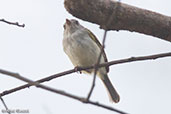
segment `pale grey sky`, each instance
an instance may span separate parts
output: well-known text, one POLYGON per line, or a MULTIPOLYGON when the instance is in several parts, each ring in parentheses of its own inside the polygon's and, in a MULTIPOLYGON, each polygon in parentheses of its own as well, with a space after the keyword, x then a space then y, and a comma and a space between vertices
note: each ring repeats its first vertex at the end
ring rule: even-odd
MULTIPOLYGON (((63 31, 63 24, 66 18, 74 18, 64 9, 63 0, 0 0, 0 17, 10 21, 17 21, 26 25, 26 28, 21 28, 0 22, 0 68, 15 72, 17 72, 26 77, 35 80, 66 70, 72 69, 73 66, 68 58, 63 51, 62 45, 63 31)), ((130 63, 118 65, 110 67, 109 77, 117 89, 121 97, 121 101, 117 104, 110 104, 105 88, 99 79, 97 79, 95 89, 91 98, 91 100, 100 102, 132 114, 167 114, 171 113, 170 107, 171 105, 171 69, 171 58, 163 58, 156 60, 130 63)), ((69 98, 42 90, 32 86, 30 89, 25 89, 4 97, 3 97, 10 109, 29 109, 30 114, 66 114, 70 113, 75 114, 83 114, 92 113, 105 114, 103 113, 113 114, 113 112, 90 105, 84 104, 69 98)), ((118 32, 112 31, 107 34, 106 48, 105 50, 109 61, 135 56, 147 55, 167 52, 171 51, 171 45, 169 42, 163 41, 153 37, 133 32, 121 31, 118 32)), ((50 81, 44 84, 52 87, 63 90, 70 93, 81 96, 86 96, 90 88, 92 81, 92 76, 74 73, 67 76, 50 81)), ((155 0, 122 0, 122 2, 161 13, 165 15, 171 16, 171 9, 170 7, 171 1, 155 0)), ((4 75, 0 74, 0 92, 16 87, 25 83, 4 75)), ((103 35, 103 30, 100 30, 98 25, 86 22, 80 20, 80 23, 91 30, 99 39, 101 42, 103 35)), ((0 113, 1 114, 1 109, 5 109, 0 101, 0 113)))

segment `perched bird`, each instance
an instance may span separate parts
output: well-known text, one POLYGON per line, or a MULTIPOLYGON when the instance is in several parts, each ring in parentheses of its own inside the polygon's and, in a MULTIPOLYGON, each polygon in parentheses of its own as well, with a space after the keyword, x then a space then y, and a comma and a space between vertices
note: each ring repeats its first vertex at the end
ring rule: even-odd
MULTIPOLYGON (((75 67, 83 67, 95 65, 97 63, 98 57, 101 51, 101 47, 102 47, 100 43, 93 33, 89 30, 81 25, 77 20, 73 19, 69 20, 70 19, 66 19, 66 21, 64 25, 63 42, 63 47, 64 51, 68 56, 72 63, 75 67)), ((111 101, 118 103, 120 99, 119 95, 118 94, 112 84, 108 77, 107 73, 109 72, 109 67, 102 67, 98 69, 97 74, 104 84, 108 91, 109 96, 111 101)), ((100 62, 101 63, 107 62, 107 58, 104 50, 103 50, 100 62)), ((94 72, 94 69, 90 70, 81 71, 84 73, 86 73, 90 74, 94 72)))

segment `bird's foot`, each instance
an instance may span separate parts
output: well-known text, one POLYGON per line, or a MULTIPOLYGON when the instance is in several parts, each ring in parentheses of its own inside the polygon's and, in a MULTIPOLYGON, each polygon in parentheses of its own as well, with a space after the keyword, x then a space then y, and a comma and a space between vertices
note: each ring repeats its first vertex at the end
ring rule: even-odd
POLYGON ((80 67, 77 66, 74 68, 75 72, 82 74, 81 70, 80 72, 80 67))

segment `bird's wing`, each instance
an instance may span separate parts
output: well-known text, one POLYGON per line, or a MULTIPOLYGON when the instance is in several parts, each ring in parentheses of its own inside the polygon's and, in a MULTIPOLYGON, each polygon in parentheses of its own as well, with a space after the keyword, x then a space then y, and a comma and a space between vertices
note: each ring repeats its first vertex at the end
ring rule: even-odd
MULTIPOLYGON (((91 37, 93 41, 97 43, 97 44, 100 49, 102 48, 102 46, 96 37, 91 31, 87 29, 88 33, 91 37)), ((102 51, 102 55, 104 58, 105 62, 108 62, 107 57, 105 53, 104 49, 102 49, 103 53, 102 51)), ((106 67, 106 71, 109 72, 109 67, 106 67)))

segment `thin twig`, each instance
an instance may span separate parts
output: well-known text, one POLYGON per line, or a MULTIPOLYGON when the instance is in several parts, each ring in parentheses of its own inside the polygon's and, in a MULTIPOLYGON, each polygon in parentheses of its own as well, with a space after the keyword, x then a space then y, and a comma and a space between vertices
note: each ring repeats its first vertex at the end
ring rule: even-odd
MULTIPOLYGON (((133 62, 137 61, 152 60, 159 59, 157 58, 169 57, 171 56, 171 52, 167 52, 169 53, 164 53, 151 55, 145 56, 136 57, 132 57, 124 59, 116 60, 100 64, 97 66, 98 68, 102 67, 106 67, 108 66, 120 64, 133 62)), ((53 79, 68 75, 69 74, 76 72, 76 70, 74 69, 70 69, 72 70, 69 70, 59 73, 49 76, 46 77, 38 80, 35 82, 41 83, 52 80, 53 79)), ((26 85, 19 86, 15 88, 9 90, 3 91, 1 94, 0 92, 0 96, 4 96, 15 92, 28 87, 33 86, 30 84, 24 84, 26 85)), ((93 66, 89 66, 91 67, 87 67, 81 68, 83 67, 78 67, 77 71, 88 70, 88 69, 92 69, 95 67, 93 66)))
MULTIPOLYGON (((105 29, 104 32, 104 34, 101 48, 99 56, 97 61, 94 67, 94 73, 92 85, 87 97, 87 99, 89 99, 93 91, 95 86, 96 76, 98 69, 97 65, 98 67, 99 64, 101 59, 102 53, 105 51, 103 51, 105 46, 105 42, 107 34, 107 29, 105 29)), ((116 11, 117 13, 118 8, 120 8, 120 4, 119 3, 116 7, 117 7, 115 11, 115 13, 114 11, 112 14, 109 19, 105 24, 105 26, 106 26, 110 25, 112 21, 114 20, 116 23, 118 20, 116 17, 113 19, 113 15, 115 14, 116 11)), ((103 26, 102 24, 101 27, 103 26)), ((120 3, 120 1, 118 2, 120 3)))
POLYGON ((92 105, 101 107, 121 114, 128 114, 124 112, 109 106, 101 104, 97 102, 95 102, 88 100, 85 98, 70 94, 61 90, 58 90, 44 85, 37 82, 35 82, 31 80, 20 75, 21 74, 11 72, 4 70, 1 69, 0 72, 1 73, 5 75, 10 76, 14 78, 16 78, 25 82, 29 83, 29 85, 33 85, 42 89, 55 93, 71 98, 79 101, 83 103, 92 104, 92 105))
POLYGON ((0 99, 6 110, 8 114, 11 114, 5 102, 1 96, 0 95, 0 99))
POLYGON ((13 25, 20 27, 25 27, 25 24, 20 24, 17 22, 11 22, 4 19, 0 19, 1 22, 4 22, 8 24, 13 25))
POLYGON ((88 94, 87 99, 88 101, 92 93, 95 86, 96 76, 98 69, 97 65, 98 66, 99 65, 103 51, 105 46, 105 42, 107 33, 107 30, 105 30, 104 33, 102 44, 99 56, 98 57, 97 63, 95 64, 94 69, 94 74, 91 88, 88 94))

